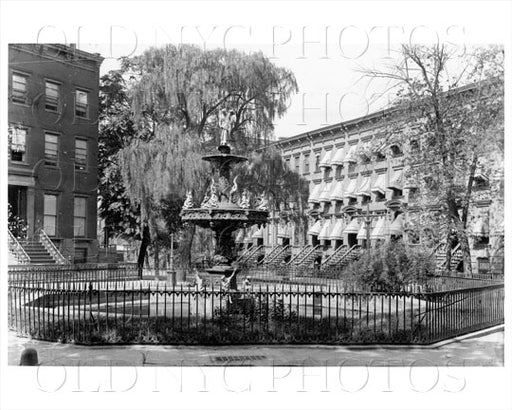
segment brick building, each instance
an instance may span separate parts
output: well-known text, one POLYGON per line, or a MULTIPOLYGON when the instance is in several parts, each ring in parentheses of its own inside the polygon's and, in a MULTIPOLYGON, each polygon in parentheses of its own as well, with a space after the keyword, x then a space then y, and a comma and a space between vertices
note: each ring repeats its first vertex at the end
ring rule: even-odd
MULTIPOLYGON (((284 212, 274 213, 271 223, 238 236, 239 243, 245 242, 242 260, 270 264, 281 263, 302 265, 343 266, 351 260, 351 249, 355 255, 368 246, 374 246, 380 242, 398 238, 410 245, 426 245, 434 251, 439 245, 438 254, 443 255, 442 238, 432 242, 432 232, 427 229, 417 227, 420 214, 417 183, 406 176, 407 156, 420 148, 413 140, 405 146, 378 143, 380 138, 384 141, 392 123, 394 127, 402 121, 404 113, 399 107, 380 111, 358 118, 279 140, 274 145, 279 149, 286 164, 309 182, 309 191, 307 224, 293 223, 299 219, 285 216, 296 211, 284 204, 284 212)), ((474 192, 470 210, 471 220, 469 226, 473 272, 485 273, 491 270, 503 272, 504 218, 503 179, 491 180, 485 175, 477 172, 475 176, 474 192)), ((460 246, 453 250, 452 269, 456 268, 462 257, 460 246)), ((440 234, 438 225, 433 230, 440 234)))
POLYGON ((8 200, 13 213, 26 222, 28 241, 39 242, 42 229, 65 258, 76 262, 95 261, 97 254, 97 166, 99 69, 103 59, 100 55, 80 51, 74 47, 57 44, 10 44, 9 49, 9 96, 8 111, 9 131, 8 200))

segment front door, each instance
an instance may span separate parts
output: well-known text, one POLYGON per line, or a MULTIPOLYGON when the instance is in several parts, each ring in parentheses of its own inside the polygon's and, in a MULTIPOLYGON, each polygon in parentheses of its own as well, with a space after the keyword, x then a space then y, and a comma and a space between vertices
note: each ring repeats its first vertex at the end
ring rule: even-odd
POLYGON ((8 202, 11 207, 12 214, 22 220, 26 223, 27 221, 27 187, 21 186, 9 185, 8 190, 8 202))
POLYGON ((348 236, 348 247, 350 248, 358 243, 357 240, 357 234, 355 233, 349 233, 348 236))

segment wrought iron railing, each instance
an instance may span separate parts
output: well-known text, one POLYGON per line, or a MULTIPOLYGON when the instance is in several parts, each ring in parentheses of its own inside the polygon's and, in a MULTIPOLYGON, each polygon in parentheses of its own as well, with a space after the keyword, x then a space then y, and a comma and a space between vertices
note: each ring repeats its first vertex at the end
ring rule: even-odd
POLYGON ((293 265, 295 264, 304 257, 304 255, 310 251, 313 247, 312 245, 306 245, 303 247, 294 255, 292 257, 288 262, 287 264, 289 265, 293 265))
POLYGON ((22 264, 26 264, 30 263, 30 258, 28 254, 26 252, 23 247, 9 229, 8 231, 8 241, 9 251, 14 255, 18 262, 22 264))
POLYGON ((322 262, 322 267, 326 267, 330 266, 347 251, 347 245, 343 245, 338 247, 335 251, 324 260, 322 262))
POLYGON ((229 291, 216 286, 201 288, 135 281, 129 282, 106 282, 81 283, 67 282, 36 284, 10 283, 8 290, 8 327, 21 335, 43 340, 92 344, 139 343, 152 344, 318 343, 339 344, 428 344, 504 323, 504 284, 475 287, 439 292, 349 292, 337 287, 323 288, 282 285, 276 286, 259 286, 254 284, 239 291, 229 291))
POLYGON ((70 261, 63 256, 53 242, 42 228, 39 228, 38 231, 39 239, 41 243, 57 264, 70 264, 70 261))
POLYGON ((244 264, 248 263, 251 259, 258 255, 262 253, 264 253, 265 247, 264 245, 261 245, 257 246, 253 246, 250 250, 250 252, 247 252, 244 256, 237 259, 238 264, 239 263, 244 264))

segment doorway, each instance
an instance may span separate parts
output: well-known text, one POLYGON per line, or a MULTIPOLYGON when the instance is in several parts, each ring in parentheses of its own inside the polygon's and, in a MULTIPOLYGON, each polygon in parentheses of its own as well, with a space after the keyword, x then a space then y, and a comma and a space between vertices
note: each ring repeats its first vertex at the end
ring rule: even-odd
POLYGON ((27 223, 27 188, 23 186, 8 185, 8 202, 11 207, 12 214, 27 223))

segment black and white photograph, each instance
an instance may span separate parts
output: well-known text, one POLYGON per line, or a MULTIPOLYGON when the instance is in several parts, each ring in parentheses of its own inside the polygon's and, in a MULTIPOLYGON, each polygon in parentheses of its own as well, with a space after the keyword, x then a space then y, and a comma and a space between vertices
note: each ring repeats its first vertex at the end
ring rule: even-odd
POLYGON ((504 330, 510 301, 505 297, 507 254, 505 237, 509 151, 505 136, 510 133, 510 43, 512 2, 373 2, 251 2, 1 1, 1 21, 2 142, 8 154, 2 174, 4 222, 1 297, 1 409, 138 408, 376 408, 510 409, 510 334, 504 330))

